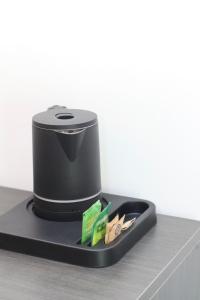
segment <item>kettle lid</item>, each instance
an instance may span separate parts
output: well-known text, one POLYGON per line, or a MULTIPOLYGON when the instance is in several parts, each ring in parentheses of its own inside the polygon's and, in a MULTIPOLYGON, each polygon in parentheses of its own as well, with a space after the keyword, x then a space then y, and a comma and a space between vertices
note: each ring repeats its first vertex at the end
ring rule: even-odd
POLYGON ((85 110, 75 109, 69 109, 63 106, 60 106, 56 105, 51 107, 46 111, 42 112, 33 116, 32 123, 33 121, 33 126, 35 126, 46 129, 58 130, 67 129, 75 129, 88 127, 92 126, 97 123, 97 115, 93 112, 85 110))

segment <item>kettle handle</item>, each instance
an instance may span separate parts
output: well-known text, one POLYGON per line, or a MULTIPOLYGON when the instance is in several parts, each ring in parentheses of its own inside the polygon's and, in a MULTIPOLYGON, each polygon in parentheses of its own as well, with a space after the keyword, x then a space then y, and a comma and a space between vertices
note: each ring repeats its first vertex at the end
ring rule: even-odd
POLYGON ((46 110, 57 109, 63 108, 67 109, 67 107, 65 106, 58 105, 54 105, 50 107, 46 110))

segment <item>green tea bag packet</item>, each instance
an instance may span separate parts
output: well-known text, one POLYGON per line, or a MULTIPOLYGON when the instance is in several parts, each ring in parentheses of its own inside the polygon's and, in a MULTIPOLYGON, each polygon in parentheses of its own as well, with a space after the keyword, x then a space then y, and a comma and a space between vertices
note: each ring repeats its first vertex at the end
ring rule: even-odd
POLYGON ((84 244, 91 240, 93 226, 96 220, 101 212, 101 203, 99 199, 98 201, 97 201, 83 213, 82 228, 82 233, 81 244, 84 244))
POLYGON ((100 240, 104 239, 106 232, 106 226, 108 222, 108 217, 111 207, 111 202, 109 202, 107 206, 105 208, 98 216, 93 226, 92 238, 91 242, 91 246, 95 246, 100 240))

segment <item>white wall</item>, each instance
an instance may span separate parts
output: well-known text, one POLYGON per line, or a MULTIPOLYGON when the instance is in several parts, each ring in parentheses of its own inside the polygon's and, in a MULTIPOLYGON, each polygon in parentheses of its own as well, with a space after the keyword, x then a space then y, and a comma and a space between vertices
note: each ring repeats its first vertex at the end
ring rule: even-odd
POLYGON ((102 166, 102 183, 105 191, 149 199, 156 203, 159 212, 168 214, 200 219, 200 43, 199 34, 200 22, 198 1, 154 1, 50 1, 44 0, 36 1, 1 1, 0 16, 0 184, 23 189, 32 189, 31 119, 32 115, 54 104, 60 104, 75 108, 91 109, 99 114, 102 166))

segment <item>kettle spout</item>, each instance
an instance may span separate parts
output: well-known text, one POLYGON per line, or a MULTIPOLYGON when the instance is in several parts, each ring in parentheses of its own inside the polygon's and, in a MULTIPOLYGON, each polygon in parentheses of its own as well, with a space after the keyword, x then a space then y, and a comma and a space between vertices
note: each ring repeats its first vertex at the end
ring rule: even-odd
POLYGON ((59 140, 60 144, 67 156, 70 161, 72 161, 76 160, 79 154, 84 137, 85 133, 85 129, 69 129, 67 130, 60 130, 62 131, 57 130, 56 133, 59 140))

